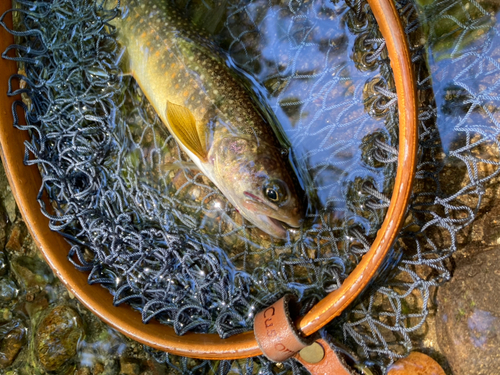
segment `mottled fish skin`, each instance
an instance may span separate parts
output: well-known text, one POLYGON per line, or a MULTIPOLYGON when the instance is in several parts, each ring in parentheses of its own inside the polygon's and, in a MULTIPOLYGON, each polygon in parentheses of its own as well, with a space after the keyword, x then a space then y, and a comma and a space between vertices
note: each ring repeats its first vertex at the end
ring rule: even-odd
POLYGON ((298 187, 294 172, 273 131, 260 114, 247 91, 226 64, 223 57, 203 34, 187 21, 167 2, 156 0, 147 1, 125 0, 122 4, 122 16, 114 22, 118 30, 118 41, 126 47, 128 68, 168 129, 181 147, 206 176, 213 182, 244 217, 264 231, 276 237, 286 238, 286 230, 280 221, 297 228, 304 217, 303 194, 298 187), (179 132, 173 131, 171 111, 174 106, 188 110, 194 119, 197 128, 206 133, 205 157, 187 148, 179 132), (270 200, 276 196, 269 192, 270 187, 278 191, 280 199, 270 200))

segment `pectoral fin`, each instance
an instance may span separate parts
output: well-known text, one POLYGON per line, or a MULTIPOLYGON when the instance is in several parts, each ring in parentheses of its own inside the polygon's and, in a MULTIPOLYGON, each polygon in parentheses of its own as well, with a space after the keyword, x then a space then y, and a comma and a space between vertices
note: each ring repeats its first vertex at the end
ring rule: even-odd
POLYGON ((172 163, 162 163, 160 167, 162 171, 163 172, 174 171, 180 169, 186 169, 199 171, 200 170, 198 166, 196 164, 192 162, 188 162, 180 160, 179 160, 172 163))
POLYGON ((167 100, 166 116, 170 130, 179 141, 185 147, 202 160, 207 160, 208 152, 207 138, 206 133, 202 127, 197 125, 194 117, 190 110, 183 106, 172 103, 167 100))

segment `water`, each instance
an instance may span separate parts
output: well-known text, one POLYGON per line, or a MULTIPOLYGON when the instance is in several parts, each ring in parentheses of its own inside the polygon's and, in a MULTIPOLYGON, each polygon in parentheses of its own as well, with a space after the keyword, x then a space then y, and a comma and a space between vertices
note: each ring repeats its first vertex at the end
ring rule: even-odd
MULTIPOLYGON (((314 209, 301 233, 293 234, 289 241, 278 242, 247 225, 204 177, 189 169, 162 171, 159 154, 166 160, 179 160, 180 153, 130 78, 122 78, 123 112, 112 112, 116 126, 105 129, 112 156, 99 161, 98 175, 122 194, 122 198, 100 189, 95 196, 104 196, 103 205, 111 215, 133 207, 134 215, 120 217, 118 223, 104 222, 110 231, 92 231, 97 220, 68 232, 95 236, 83 252, 87 262, 93 261, 89 248, 99 245, 98 260, 109 268, 92 277, 114 283, 118 300, 137 292, 171 302, 200 303, 191 296, 201 292, 208 296, 206 302, 212 316, 221 316, 221 307, 231 303, 239 315, 228 316, 227 323, 235 328, 250 329, 251 312, 278 294, 291 290, 308 303, 334 289, 359 260, 384 213, 366 192, 367 185, 390 195, 394 164, 381 162, 394 159, 394 149, 374 150, 381 142, 393 147, 397 145, 397 125, 393 106, 393 87, 388 74, 385 52, 377 53, 380 42, 373 20, 362 11, 359 16, 342 2, 297 4, 224 2, 220 8, 214 4, 192 2, 180 5, 187 14, 212 33, 218 44, 231 54, 234 65, 256 76, 254 88, 279 120, 284 141, 290 143, 294 159, 314 209), (157 230, 188 237, 187 247, 169 247, 170 237, 159 236, 157 230), (197 287, 209 275, 226 288, 228 293, 197 287), (151 262, 151 249, 168 249, 169 261, 151 262), (141 278, 157 281, 161 294, 152 294, 141 278), (111 248, 102 248, 114 235, 124 240, 111 248), (139 227, 147 241, 140 243, 133 234, 139 227), (164 266, 172 277, 163 279, 164 266)), ((488 179, 497 174, 498 159, 496 95, 498 75, 497 58, 497 22, 495 5, 468 3, 465 9, 449 1, 426 7, 420 3, 420 16, 428 22, 411 46, 416 50, 425 45, 425 53, 416 56, 421 107, 421 154, 417 184, 399 255, 398 274, 370 293, 344 322, 330 327, 332 333, 345 341, 363 357, 383 364, 412 347, 413 332, 418 332, 427 314, 427 294, 433 283, 447 278, 446 258, 455 250, 457 230, 473 221, 480 200, 495 200, 486 188, 488 179), (427 61, 431 76, 419 65, 427 61), (480 26, 464 28, 462 24, 480 26)), ((92 363, 115 361, 126 350, 113 334, 96 335, 87 331, 90 338, 80 347, 82 362, 71 359, 77 368, 92 368, 92 363), (94 341, 115 342, 116 352, 94 341), (91 357, 89 347, 105 353, 91 357)), ((88 174, 71 173, 77 193, 84 193, 88 174)), ((58 299, 49 294, 47 305, 69 304, 70 297, 58 299)), ((215 330, 212 318, 202 319, 198 330, 215 330)), ((97 82, 106 76, 91 68, 89 75, 97 82)), ((23 290, 5 295, 12 301, 24 295, 23 290)), ((255 360, 255 366, 267 367, 260 358, 255 360)), ((88 110, 88 103, 76 108, 83 113, 88 110)), ((39 319, 33 319, 33 326, 39 326, 39 319)), ((61 107, 52 107, 55 114, 61 107)), ((172 360, 181 367, 181 360, 172 360)))
MULTIPOLYGON (((119 131, 116 138, 123 139, 129 131, 129 140, 122 153, 124 175, 131 186, 141 185, 155 202, 146 203, 149 215, 158 222, 166 207, 178 225, 199 230, 213 243, 228 253, 238 269, 249 270, 275 259, 272 248, 280 246, 279 255, 293 255, 294 248, 306 246, 322 257, 331 252, 333 243, 323 243, 319 238, 339 228, 338 237, 347 237, 346 221, 359 222, 361 233, 372 238, 383 218, 383 213, 363 206, 374 199, 363 189, 368 187, 384 193, 389 199, 395 163, 384 163, 377 152, 378 141, 397 147, 397 127, 392 119, 386 120, 390 99, 380 93, 391 88, 392 83, 383 77, 379 67, 383 57, 376 55, 367 64, 364 54, 374 54, 380 43, 368 19, 363 26, 356 24, 355 17, 346 5, 316 2, 292 9, 271 3, 255 3, 241 11, 237 10, 242 4, 228 4, 223 17, 219 7, 207 11, 207 21, 198 25, 209 31, 213 29, 211 13, 226 24, 213 37, 231 56, 229 63, 249 74, 262 107, 271 109, 284 144, 288 144, 299 176, 307 193, 311 208, 300 234, 290 230, 291 238, 285 243, 271 238, 247 223, 203 175, 189 169, 173 170, 169 164, 184 159, 176 144, 168 135, 151 108, 135 110, 128 114, 127 127, 119 131), (160 213, 155 204, 165 205, 160 213)), ((196 14, 205 4, 188 3, 186 13, 196 14)), ((138 92, 133 105, 125 104, 125 110, 139 106, 144 101, 138 92)))

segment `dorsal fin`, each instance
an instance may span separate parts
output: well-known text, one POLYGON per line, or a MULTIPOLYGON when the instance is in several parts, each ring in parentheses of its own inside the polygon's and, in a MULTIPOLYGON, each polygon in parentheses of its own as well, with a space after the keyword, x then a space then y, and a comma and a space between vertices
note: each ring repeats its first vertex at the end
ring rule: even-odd
POLYGON ((197 126, 196 121, 190 110, 183 106, 167 101, 166 116, 170 130, 173 134, 182 144, 185 147, 203 161, 206 161, 208 156, 208 151, 206 133, 201 125, 197 126))

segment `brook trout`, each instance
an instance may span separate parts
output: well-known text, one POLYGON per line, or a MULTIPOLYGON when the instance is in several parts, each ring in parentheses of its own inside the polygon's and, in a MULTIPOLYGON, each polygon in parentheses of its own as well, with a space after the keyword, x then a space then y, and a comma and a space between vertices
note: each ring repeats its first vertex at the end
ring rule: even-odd
POLYGON ((150 0, 124 0, 121 17, 113 21, 118 30, 118 41, 125 46, 127 67, 169 131, 181 148, 245 218, 262 230, 275 237, 286 238, 287 227, 299 227, 304 215, 303 194, 297 185, 294 171, 273 130, 265 121, 238 77, 228 67, 224 56, 191 24, 185 20, 166 1, 150 0))

